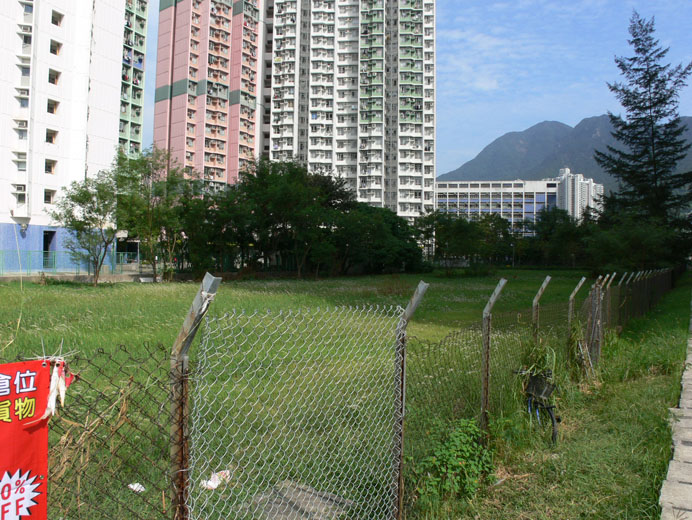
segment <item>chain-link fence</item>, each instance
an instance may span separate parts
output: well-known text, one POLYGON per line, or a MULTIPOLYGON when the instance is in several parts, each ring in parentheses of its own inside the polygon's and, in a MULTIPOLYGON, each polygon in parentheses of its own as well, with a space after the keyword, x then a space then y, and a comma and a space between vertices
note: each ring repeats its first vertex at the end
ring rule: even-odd
POLYGON ((397 307, 344 307, 327 310, 309 310, 250 314, 235 312, 216 318, 207 318, 203 339, 191 368, 190 475, 189 509, 191 518, 255 519, 274 518, 290 519, 319 518, 384 519, 396 518, 401 410, 402 359, 397 351, 397 328, 404 310, 397 307))
MULTIPOLYGON (((486 317, 435 342, 405 337, 405 326, 412 313, 399 307, 356 307, 259 313, 234 312, 206 320, 201 345, 179 360, 166 346, 123 346, 68 356, 69 368, 80 377, 68 391, 67 403, 49 423, 49 517, 68 519, 301 519, 335 518, 388 520, 402 517, 402 478, 430 453, 431 439, 460 418, 482 419, 485 412, 491 419, 518 409, 524 389, 519 374, 538 362, 563 377, 592 375, 599 361, 606 330, 617 330, 652 308, 671 287, 677 273, 669 270, 601 278, 571 301, 541 305, 538 297, 533 308, 497 313, 488 308, 486 317), (183 370, 172 369, 180 361, 183 370)), ((202 305, 178 338, 190 342, 212 296, 201 289, 202 305)))
MULTIPOLYGON (((48 476, 48 517, 67 520, 78 519, 89 520, 121 518, 149 520, 170 518, 171 508, 169 438, 170 421, 169 374, 167 363, 169 347, 145 344, 134 347, 120 345, 107 352, 102 349, 69 355, 69 369, 77 377, 67 393, 65 404, 49 422, 48 476)), ((20 356, 14 359, 4 358, 2 363, 27 359, 20 356)))
MULTIPOLYGON (((416 338, 409 338, 407 351, 406 420, 406 459, 411 462, 406 475, 413 479, 416 463, 430 454, 432 440, 460 419, 478 419, 485 428, 484 415, 491 418, 514 412, 525 405, 526 384, 531 374, 549 375, 553 384, 559 386, 569 378, 594 377, 607 330, 619 331, 628 321, 649 311, 672 286, 679 271, 660 270, 629 274, 616 278, 616 273, 598 278, 588 290, 582 289, 583 297, 579 298, 578 293, 586 279, 581 280, 568 301, 540 305, 540 291, 532 308, 494 313, 490 304, 485 323, 480 320, 450 334, 440 342, 432 343, 416 338)), ((415 480, 411 480, 406 490, 407 504, 412 505, 416 500, 415 480)), ((503 289, 504 281, 497 288, 503 289)))

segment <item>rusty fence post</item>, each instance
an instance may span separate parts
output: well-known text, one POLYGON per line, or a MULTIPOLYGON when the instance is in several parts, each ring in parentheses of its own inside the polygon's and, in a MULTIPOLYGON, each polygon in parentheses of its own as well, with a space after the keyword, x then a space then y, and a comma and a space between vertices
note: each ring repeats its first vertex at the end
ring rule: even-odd
POLYGON ((426 282, 420 281, 401 318, 397 326, 396 333, 396 346, 401 380, 398 390, 399 421, 397 425, 397 436, 398 444, 395 455, 397 457, 398 469, 398 482, 397 497, 395 507, 395 519, 402 520, 403 516, 404 492, 404 441, 406 394, 406 331, 408 324, 420 303, 429 286, 426 282))
POLYGON ((481 391, 481 405, 480 428, 483 433, 485 440, 487 441, 489 421, 488 413, 489 405, 490 360, 491 338, 492 310, 503 289, 507 282, 503 277, 498 283, 495 289, 489 299, 483 311, 482 334, 482 338, 483 348, 482 352, 481 391))
POLYGON ((551 276, 547 275, 539 289, 533 300, 532 307, 532 321, 533 335, 535 343, 538 343, 539 327, 539 315, 540 311, 539 309, 540 305, 539 303, 542 296, 548 285, 551 280, 551 276))
POLYGON ((585 282, 587 277, 582 277, 575 288, 572 292, 569 298, 568 305, 568 323, 567 321, 568 329, 568 337, 571 337, 571 329, 572 323, 574 316, 574 305, 576 296, 578 292, 585 282))
POLYGON ((588 352, 591 365, 594 365, 593 355, 595 346, 595 333, 597 325, 598 289, 603 278, 603 276, 599 275, 596 281, 592 285, 588 296, 589 304, 589 311, 587 321, 587 332, 585 340, 586 344, 585 347, 588 352))
POLYGON ((612 311, 611 307, 612 303, 612 293, 611 286, 618 272, 613 272, 606 286, 606 324, 608 328, 612 328, 612 311))
POLYGON ((189 478, 189 456, 188 407, 188 375, 189 363, 188 352, 203 318, 220 285, 221 279, 207 273, 195 297, 172 348, 170 363, 171 393, 171 422, 170 440, 171 474, 173 486, 173 504, 174 520, 186 520, 190 517, 187 507, 187 497, 189 478))

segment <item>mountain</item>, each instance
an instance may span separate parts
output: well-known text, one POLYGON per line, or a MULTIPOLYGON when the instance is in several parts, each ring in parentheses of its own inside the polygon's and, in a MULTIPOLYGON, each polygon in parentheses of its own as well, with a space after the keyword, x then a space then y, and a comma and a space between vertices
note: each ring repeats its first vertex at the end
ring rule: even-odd
MULTIPOLYGON (((510 132, 500 137, 487 146, 473 159, 467 162, 457 169, 438 177, 436 181, 473 180, 512 180, 516 179, 533 180, 548 178, 557 176, 560 168, 569 168, 574 173, 580 173, 587 177, 605 185, 607 189, 617 189, 617 181, 598 166, 593 158, 594 149, 604 151, 608 145, 615 146, 616 142, 611 135, 612 126, 607 115, 585 118, 573 128, 560 122, 550 121, 539 123, 521 132, 510 132)), ((692 171, 692 152, 678 166, 679 171, 692 171)), ((692 143, 692 117, 681 117, 682 122, 687 125, 686 139, 692 143)))

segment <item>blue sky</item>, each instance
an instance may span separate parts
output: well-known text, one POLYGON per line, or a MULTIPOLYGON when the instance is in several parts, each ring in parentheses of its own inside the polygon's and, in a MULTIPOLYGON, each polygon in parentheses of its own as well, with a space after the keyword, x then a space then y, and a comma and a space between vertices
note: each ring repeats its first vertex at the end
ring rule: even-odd
MULTIPOLYGON (((671 47, 667 60, 674 64, 692 61, 692 0, 437 0, 437 174, 441 175, 460 166, 477 155, 485 146, 506 132, 523 130, 541 121, 554 120, 574 126, 583 118, 622 110, 605 83, 619 80, 614 55, 630 56, 632 52, 627 41, 629 20, 634 8, 645 18, 655 16, 656 34, 662 45, 671 47)), ((680 115, 692 115, 692 87, 687 87, 680 97, 680 115)))
MULTIPOLYGON (((554 120, 574 126, 583 118, 603 114, 609 110, 618 113, 621 109, 605 83, 618 80, 618 71, 613 60, 615 55, 631 55, 627 29, 633 8, 645 17, 655 16, 657 36, 663 45, 671 47, 667 60, 674 64, 692 61, 692 0, 437 0, 437 174, 441 175, 460 166, 477 155, 484 147, 506 132, 523 130, 541 121, 554 120)), ((152 140, 153 104, 155 85, 156 33, 159 0, 151 0, 150 5, 147 65, 144 143, 149 146, 152 140)), ((692 86, 681 92, 680 114, 692 116, 692 86)))

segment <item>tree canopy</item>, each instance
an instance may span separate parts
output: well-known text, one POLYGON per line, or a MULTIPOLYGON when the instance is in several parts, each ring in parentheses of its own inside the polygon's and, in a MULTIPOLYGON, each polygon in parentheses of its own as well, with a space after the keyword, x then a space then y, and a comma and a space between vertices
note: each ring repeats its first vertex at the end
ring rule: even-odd
POLYGON ((630 57, 616 57, 615 61, 624 80, 607 84, 625 110, 625 117, 609 113, 614 129, 613 135, 620 145, 608 147, 606 152, 598 151, 594 155, 598 164, 621 182, 618 196, 620 208, 645 217, 651 217, 667 223, 679 217, 682 211, 686 211, 691 200, 692 172, 675 173, 676 164, 685 157, 691 145, 682 138, 685 127, 681 124, 678 112, 679 94, 692 70, 692 64, 672 66, 664 61, 669 49, 661 47, 654 35, 655 30, 654 19, 645 20, 635 11, 630 21, 629 30, 634 55, 630 57))

